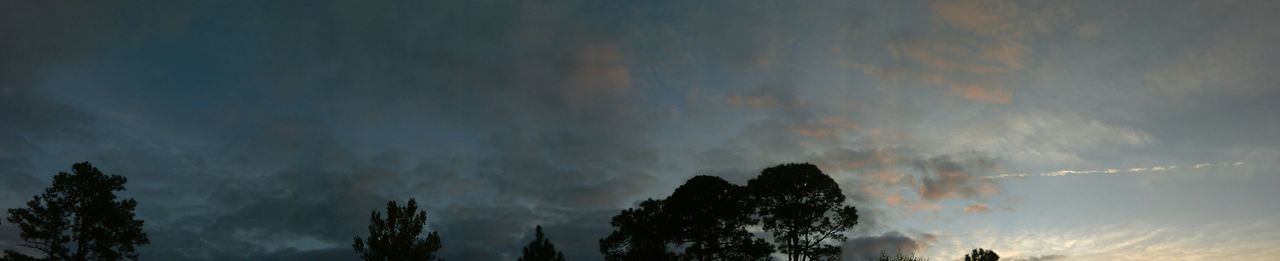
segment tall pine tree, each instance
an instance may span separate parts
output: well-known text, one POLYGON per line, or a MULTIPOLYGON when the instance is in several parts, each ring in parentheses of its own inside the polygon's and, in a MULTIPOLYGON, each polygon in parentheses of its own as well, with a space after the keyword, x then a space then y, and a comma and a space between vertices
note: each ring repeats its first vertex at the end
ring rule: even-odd
POLYGON ((437 260, 436 253, 442 246, 439 234, 435 232, 429 233, 425 238, 421 237, 427 222, 425 211, 419 210, 415 200, 411 198, 405 207, 398 206, 395 201, 388 202, 386 208, 386 219, 382 218, 379 212, 373 211, 370 219, 371 223, 368 227, 369 233, 368 238, 355 237, 353 247, 364 260, 379 261, 437 260))
MULTIPOLYGON (((19 236, 23 242, 17 245, 38 250, 50 260, 108 260, 137 259, 136 246, 150 243, 146 234, 142 231, 143 221, 135 218, 134 210, 138 202, 132 199, 118 199, 114 192, 125 190, 126 177, 105 174, 87 162, 72 165, 73 173, 62 172, 54 176, 51 186, 28 202, 26 208, 9 209, 7 221, 17 224, 21 231, 19 236)), ((5 251, 8 260, 23 260, 32 258, 13 251, 5 251)))
POLYGON ((848 237, 843 233, 857 224, 858 216, 855 207, 845 204, 846 198, 836 182, 814 165, 807 163, 792 163, 767 168, 757 177, 748 181, 748 188, 752 190, 759 205, 759 213, 763 230, 772 233, 780 251, 786 255, 788 261, 818 260, 838 259, 841 251, 839 245, 848 237))
POLYGON ((536 233, 534 241, 530 242, 528 246, 524 247, 522 257, 517 260, 521 261, 564 261, 565 259, 562 253, 556 250, 554 246, 544 235, 544 234, 540 225, 535 228, 536 233))

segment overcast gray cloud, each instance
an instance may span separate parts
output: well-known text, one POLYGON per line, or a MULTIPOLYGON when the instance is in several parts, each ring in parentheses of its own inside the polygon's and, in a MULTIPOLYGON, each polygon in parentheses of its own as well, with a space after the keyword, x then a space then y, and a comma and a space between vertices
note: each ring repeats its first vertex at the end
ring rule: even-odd
POLYGON ((903 255, 909 255, 923 248, 932 241, 936 239, 934 235, 925 234, 920 236, 916 239, 895 231, 876 236, 871 236, 852 238, 846 241, 842 247, 842 260, 872 260, 884 255, 892 256, 903 255))
MULTIPOLYGON (((139 248, 144 258, 164 260, 352 260, 351 237, 364 232, 369 213, 389 201, 416 198, 443 239, 442 255, 453 260, 511 260, 539 224, 572 260, 598 259, 597 240, 609 232, 608 218, 642 199, 666 196, 690 175, 711 174, 742 184, 765 167, 786 162, 813 162, 838 181, 862 217, 844 245, 846 258, 860 259, 895 249, 949 261, 975 246, 1030 259, 1119 257, 1117 248, 1073 242, 1124 241, 1082 233, 1051 241, 1025 236, 1066 224, 1097 225, 1105 220, 1165 220, 1153 226, 1187 227, 1230 218, 1255 229, 1235 231, 1259 242, 1276 242, 1274 190, 1277 157, 1280 83, 1264 69, 1274 67, 1280 38, 1271 22, 1278 5, 1265 1, 936 1, 876 2, 650 2, 640 3, 475 1, 128 3, 4 2, 0 8, 0 122, 0 208, 17 207, 73 162, 89 161, 109 173, 124 175, 153 244, 139 248), (989 179, 1001 174, 1175 166, 1156 175, 1073 175, 1052 179, 989 179), (1202 203, 1215 210, 1167 220, 1182 202, 1202 203), (1195 164, 1239 161, 1241 166, 1196 169, 1195 164), (1085 254, 1047 252, 1047 245, 1068 247, 1085 254), (1195 197, 1174 192, 1200 190, 1195 197)), ((1196 258, 1242 257, 1257 244, 1201 244, 1178 241, 1176 247, 1213 247, 1196 258)), ((0 248, 11 248, 18 236, 15 227, 0 224, 0 248)), ((1206 227, 1203 238, 1222 238, 1206 227)))

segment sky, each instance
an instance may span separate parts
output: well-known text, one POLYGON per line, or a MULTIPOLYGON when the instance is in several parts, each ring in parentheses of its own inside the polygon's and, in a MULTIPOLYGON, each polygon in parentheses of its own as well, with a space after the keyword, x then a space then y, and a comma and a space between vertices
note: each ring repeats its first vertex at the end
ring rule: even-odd
MULTIPOLYGON (((835 179, 861 216, 842 248, 845 260, 862 260, 882 252, 910 252, 936 260, 957 260, 973 248, 992 249, 1009 260, 1265 260, 1280 257, 1280 64, 1280 1, 949 1, 154 1, 84 2, 0 0, 0 208, 18 208, 76 162, 88 161, 105 172, 129 178, 122 196, 135 199, 151 243, 137 250, 145 260, 355 260, 351 238, 366 233, 369 214, 391 200, 416 199, 443 240, 442 256, 451 260, 513 260, 539 224, 570 260, 600 260, 597 240, 610 233, 609 218, 647 198, 663 198, 693 175, 716 175, 741 185, 770 165, 810 161, 835 179)), ((0 223, 0 249, 16 249, 18 228, 0 223)))

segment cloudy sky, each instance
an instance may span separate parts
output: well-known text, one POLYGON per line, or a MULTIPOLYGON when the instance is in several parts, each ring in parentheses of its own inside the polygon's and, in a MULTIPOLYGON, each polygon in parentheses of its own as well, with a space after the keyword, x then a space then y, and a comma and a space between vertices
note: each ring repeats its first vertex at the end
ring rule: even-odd
MULTIPOLYGON (((1280 258, 1280 64, 1280 4, 1275 1, 645 1, 222 1, 90 2, 0 1, 0 208, 16 208, 46 187, 54 174, 81 160, 130 179, 125 197, 134 197, 152 243, 138 250, 149 260, 352 260, 351 237, 365 232, 369 213, 391 200, 418 199, 443 239, 442 255, 453 260, 510 260, 539 224, 571 260, 599 260, 597 240, 609 234, 608 218, 646 198, 664 197, 692 175, 709 174, 742 184, 765 167, 788 162, 813 162, 836 179, 862 216, 844 247, 846 260, 859 260, 882 251, 912 252, 938 260, 955 260, 972 248, 988 248, 1014 260, 1258 260, 1280 258)), ((0 223, 0 248, 15 249, 17 227, 0 223)))

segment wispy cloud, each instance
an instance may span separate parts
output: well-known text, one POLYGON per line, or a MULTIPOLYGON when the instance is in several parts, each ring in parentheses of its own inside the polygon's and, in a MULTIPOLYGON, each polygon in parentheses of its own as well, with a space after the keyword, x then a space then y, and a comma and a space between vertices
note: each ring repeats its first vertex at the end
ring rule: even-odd
POLYGON ((1219 222, 1181 227, 1164 227, 1157 224, 1134 221, 1093 227, 1078 227, 1067 229, 1046 231, 1028 230, 1001 233, 998 237, 995 230, 980 230, 974 233, 954 236, 938 235, 942 239, 932 244, 924 251, 927 256, 950 257, 957 253, 962 253, 977 243, 991 248, 1011 260, 1056 260, 1060 259, 1075 260, 1268 260, 1280 253, 1273 247, 1280 238, 1273 232, 1276 225, 1275 221, 1241 221, 1219 222), (1197 231, 1216 231, 1213 233, 1202 233, 1197 231), (1198 251, 1194 249, 1212 249, 1208 251, 1198 251))
POLYGON ((1175 97, 1190 95, 1202 90, 1236 92, 1258 90, 1276 86, 1280 79, 1272 70, 1280 57, 1280 53, 1269 47, 1280 43, 1280 31, 1274 26, 1264 26, 1276 24, 1279 20, 1273 14, 1280 6, 1273 1, 1234 1, 1238 3, 1208 4, 1202 6, 1210 12, 1228 12, 1232 14, 1218 32, 1208 36, 1209 44, 1184 49, 1166 65, 1157 67, 1142 76, 1148 85, 1175 97))
MULTIPOLYGON (((979 103, 992 104, 1010 104, 1014 96, 1014 85, 1008 81, 1016 73, 1033 66, 1036 61, 1034 44, 1039 37, 1051 36, 1056 27, 1069 27, 1073 6, 1061 4, 1038 4, 1015 1, 959 0, 929 0, 928 16, 934 22, 928 33, 903 37, 887 44, 887 49, 893 60, 887 63, 863 60, 858 66, 866 73, 889 85, 915 85, 919 84, 949 88, 949 96, 979 103)), ((1099 34, 1087 28, 1085 33, 1099 34)))
POLYGON ((1022 112, 1010 113, 987 120, 975 121, 972 125, 940 133, 939 137, 950 137, 942 141, 947 150, 971 150, 989 151, 1013 162, 1034 162, 1050 166, 1069 166, 1084 163, 1088 154, 1111 152, 1121 148, 1137 148, 1159 143, 1155 136, 1146 131, 1129 126, 1103 121, 1096 118, 1079 114, 1033 110, 1022 112))
MULTIPOLYGON (((1066 169, 1048 172, 1034 173, 1004 173, 996 175, 991 175, 980 177, 986 179, 1015 178, 1036 176, 1045 177, 1056 177, 1082 175, 1105 174, 1134 173, 1160 172, 1176 170, 1184 168, 1178 165, 1159 165, 1150 167, 1134 167, 1126 169, 1111 168, 1095 170, 1076 170, 1066 169)), ((1219 167, 1243 166, 1246 163, 1239 161, 1234 162, 1206 163, 1201 163, 1193 165, 1188 168, 1195 169, 1199 169, 1219 167)))

